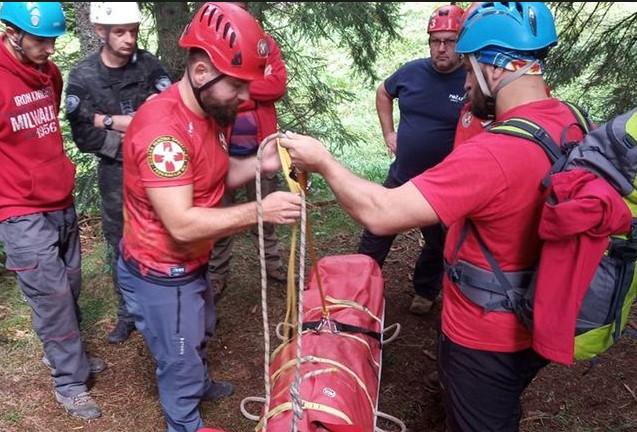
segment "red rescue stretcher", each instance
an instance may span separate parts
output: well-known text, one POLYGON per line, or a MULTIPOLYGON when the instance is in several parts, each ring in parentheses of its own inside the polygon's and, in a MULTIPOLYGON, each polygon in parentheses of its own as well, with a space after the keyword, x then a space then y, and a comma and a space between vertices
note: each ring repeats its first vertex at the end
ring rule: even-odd
POLYGON ((309 285, 304 294, 303 304, 300 367, 300 384, 294 384, 297 377, 297 337, 293 338, 281 344, 271 355, 270 370, 271 398, 267 413, 258 418, 247 413, 244 403, 265 400, 261 398, 246 398, 242 403, 242 410, 247 417, 259 421, 255 432, 282 432, 292 431, 295 402, 297 411, 302 410, 296 421, 296 431, 301 432, 364 432, 383 431, 377 425, 378 417, 390 420, 405 431, 405 425, 399 420, 378 411, 378 404, 382 363, 382 346, 397 336, 400 329, 399 323, 384 329, 384 282, 380 268, 374 260, 365 255, 330 256, 320 259, 317 266, 322 290, 318 287, 317 272, 313 271, 309 285), (388 339, 384 335, 393 329, 393 333, 388 339), (327 320, 325 310, 329 312, 327 320))

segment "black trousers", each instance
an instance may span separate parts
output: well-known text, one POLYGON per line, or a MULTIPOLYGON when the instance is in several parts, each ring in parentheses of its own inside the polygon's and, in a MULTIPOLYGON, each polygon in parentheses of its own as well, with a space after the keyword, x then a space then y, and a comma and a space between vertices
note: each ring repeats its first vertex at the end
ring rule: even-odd
MULTIPOLYGON (((413 281, 414 289, 417 295, 433 300, 437 297, 441 289, 443 270, 443 255, 445 232, 440 224, 420 228, 426 242, 414 266, 413 281)), ((378 236, 364 229, 359 245, 358 253, 370 256, 382 267, 396 235, 378 236)), ((389 174, 383 184, 386 188, 395 188, 402 185, 389 174)))
POLYGON ((443 399, 447 420, 447 431, 452 432, 518 432, 521 416, 521 406, 520 399, 523 392, 540 370, 549 363, 531 349, 512 353, 504 353, 478 350, 466 348, 454 343, 441 333, 439 340, 438 355, 439 378, 443 393, 443 399))

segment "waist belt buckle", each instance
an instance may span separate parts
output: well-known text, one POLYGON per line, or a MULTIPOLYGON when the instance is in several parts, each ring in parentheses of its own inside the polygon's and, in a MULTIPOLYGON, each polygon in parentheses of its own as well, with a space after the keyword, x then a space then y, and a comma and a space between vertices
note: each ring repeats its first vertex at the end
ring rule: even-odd
POLYGON ((460 281, 461 277, 461 271, 455 266, 450 266, 447 273, 452 282, 456 283, 456 284, 460 281))

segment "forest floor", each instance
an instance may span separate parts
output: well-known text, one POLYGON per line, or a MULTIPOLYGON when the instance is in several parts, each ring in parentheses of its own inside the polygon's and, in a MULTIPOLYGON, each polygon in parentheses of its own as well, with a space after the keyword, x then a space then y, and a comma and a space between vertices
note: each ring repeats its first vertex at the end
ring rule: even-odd
MULTIPOLYGON (((0 432, 70 432, 164 432, 165 425, 158 401, 153 361, 139 333, 135 332, 127 342, 119 345, 108 345, 104 339, 114 325, 114 299, 104 264, 98 225, 95 221, 83 223, 84 282, 81 303, 85 316, 83 331, 89 352, 107 361, 108 369, 94 378, 91 392, 104 411, 101 418, 86 423, 69 417, 54 400, 50 372, 41 364, 42 348, 30 325, 29 311, 17 292, 14 275, 7 272, 0 275, 0 432)), ((522 432, 556 431, 586 432, 601 431, 637 431, 637 315, 634 308, 629 334, 594 362, 583 362, 569 368, 552 364, 542 370, 523 396, 522 432)), ((444 432, 444 416, 438 391, 426 377, 436 368, 436 337, 440 312, 439 305, 429 317, 415 316, 407 312, 413 295, 410 278, 412 267, 419 250, 419 238, 416 230, 397 237, 384 269, 386 306, 385 325, 400 322, 402 330, 398 339, 384 348, 379 409, 401 419, 411 432, 444 432)), ((240 400, 248 396, 263 396, 263 341, 257 249, 248 233, 237 236, 228 288, 218 305, 219 324, 217 332, 209 348, 213 378, 232 381, 236 387, 235 395, 216 403, 204 402, 200 408, 206 424, 232 432, 246 432, 254 430, 255 423, 243 417, 239 409, 240 400)), ((360 229, 350 221, 315 231, 319 256, 348 254, 356 250, 360 229)), ((271 323, 283 319, 286 298, 284 285, 269 283, 269 308, 271 323)), ((335 205, 329 203, 321 212, 325 218, 340 212, 335 205)), ((280 237, 286 253, 289 241, 285 230, 280 237)))

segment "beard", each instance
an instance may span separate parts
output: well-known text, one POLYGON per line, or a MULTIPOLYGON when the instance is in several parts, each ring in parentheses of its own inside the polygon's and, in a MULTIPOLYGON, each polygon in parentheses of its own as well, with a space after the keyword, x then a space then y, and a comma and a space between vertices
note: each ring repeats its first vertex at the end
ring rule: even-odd
POLYGON ((204 112, 218 123, 222 127, 228 127, 234 123, 237 114, 239 102, 231 103, 222 103, 210 96, 201 95, 200 100, 200 105, 204 112))
POLYGON ((494 98, 485 95, 482 91, 478 85, 476 88, 472 89, 470 98, 471 102, 471 112, 477 117, 486 120, 490 120, 495 118, 495 102, 494 98))

